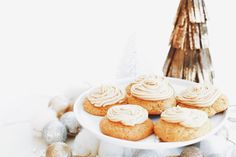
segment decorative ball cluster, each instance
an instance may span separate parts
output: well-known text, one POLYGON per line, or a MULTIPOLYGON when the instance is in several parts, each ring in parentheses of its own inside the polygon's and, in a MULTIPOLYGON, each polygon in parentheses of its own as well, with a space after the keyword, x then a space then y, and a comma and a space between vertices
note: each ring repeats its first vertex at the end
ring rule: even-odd
MULTIPOLYGON (((47 122, 41 130, 39 126, 34 128, 36 131, 41 132, 44 140, 48 145, 46 152, 45 157, 70 157, 74 156, 75 157, 79 156, 94 157, 98 155, 98 157, 106 157, 110 156, 123 157, 160 157, 161 155, 155 151, 151 150, 136 150, 132 152, 131 149, 125 148, 119 146, 115 146, 104 142, 100 142, 96 137, 86 130, 83 129, 76 118, 75 114, 70 110, 73 108, 67 98, 63 96, 56 96, 49 102, 49 106, 46 118, 43 122, 47 122), (65 143, 68 137, 75 137, 72 147, 65 143)), ((203 155, 199 148, 195 147, 186 147, 182 152, 179 157, 203 157, 203 155)))
MULTIPOLYGON (((42 137, 44 140, 48 145, 46 152, 45 157, 72 157, 72 150, 69 145, 65 143, 67 139, 68 136, 73 137, 77 135, 80 131, 81 130, 81 126, 76 118, 76 117, 73 111, 72 113, 72 107, 73 109, 72 103, 64 96, 57 96, 52 98, 49 102, 48 107, 48 111, 47 111, 43 113, 48 113, 48 115, 42 122, 40 125, 35 125, 33 126, 35 131, 40 132, 41 132, 42 137)), ((38 119, 44 119, 44 115, 40 115, 38 116, 42 118, 35 118, 38 119)))

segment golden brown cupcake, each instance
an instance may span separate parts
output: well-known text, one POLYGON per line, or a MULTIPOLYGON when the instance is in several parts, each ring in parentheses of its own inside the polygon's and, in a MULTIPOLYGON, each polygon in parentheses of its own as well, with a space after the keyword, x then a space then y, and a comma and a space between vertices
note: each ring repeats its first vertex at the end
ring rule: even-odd
POLYGON ((176 106, 175 94, 174 89, 170 86, 168 82, 165 78, 156 76, 154 75, 155 76, 147 77, 142 77, 139 82, 137 81, 136 83, 132 83, 130 87, 128 86, 126 90, 131 94, 127 94, 128 102, 130 104, 134 104, 139 105, 143 107, 149 111, 147 112, 151 115, 158 115, 162 113, 165 109, 176 106), (129 88, 130 88, 130 92, 129 92, 129 88))
POLYGON ((113 137, 126 140, 135 141, 143 139, 147 137, 153 133, 153 125, 152 120, 148 118, 148 114, 147 110, 139 106, 135 105, 122 105, 118 106, 114 106, 109 109, 107 113, 106 117, 103 118, 100 123, 100 129, 103 134, 113 137))
POLYGON ((161 118, 155 123, 154 130, 155 133, 162 141, 169 142, 186 141, 194 139, 203 136, 209 132, 211 128, 210 120, 205 112, 199 110, 184 108, 178 107, 174 107, 166 110, 161 114, 161 118))
POLYGON ((113 106, 126 104, 127 102, 126 95, 125 91, 115 86, 101 86, 92 90, 87 96, 84 101, 84 102, 83 106, 85 111, 91 114, 99 116, 105 116, 107 112, 108 109, 113 106))
POLYGON ((189 108, 196 109, 204 111, 208 114, 209 117, 213 116, 218 113, 225 111, 228 107, 228 100, 226 96, 218 89, 213 86, 214 85, 208 84, 198 84, 185 90, 176 97, 177 103, 179 106, 189 108))

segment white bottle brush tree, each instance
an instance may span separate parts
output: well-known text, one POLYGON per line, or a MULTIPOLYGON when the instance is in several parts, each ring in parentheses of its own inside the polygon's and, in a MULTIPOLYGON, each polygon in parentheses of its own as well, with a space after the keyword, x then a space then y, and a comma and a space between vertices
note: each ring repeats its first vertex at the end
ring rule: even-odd
POLYGON ((137 59, 136 42, 136 35, 134 32, 129 38, 127 44, 125 48, 124 54, 122 58, 121 62, 118 68, 118 72, 117 77, 120 78, 124 78, 133 77, 137 75, 137 59))

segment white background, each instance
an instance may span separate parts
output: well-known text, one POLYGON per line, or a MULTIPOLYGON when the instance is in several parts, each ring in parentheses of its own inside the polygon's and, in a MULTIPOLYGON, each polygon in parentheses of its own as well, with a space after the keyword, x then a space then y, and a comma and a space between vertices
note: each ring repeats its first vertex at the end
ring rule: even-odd
MULTIPOLYGON (((168 44, 179 0, 110 0, 79 0, 75 1, 47 0, 33 1, 35 0, 0 0, 0 7, 0 108, 0 120, 4 121, 8 119, 7 115, 13 119, 17 119, 27 113, 19 106, 24 103, 24 98, 33 95, 47 95, 51 96, 70 88, 80 87, 84 82, 97 83, 105 80, 115 79, 118 67, 124 54, 124 49, 129 37, 135 32, 137 40, 136 45, 138 57, 138 73, 148 73, 153 72, 163 75, 161 70, 168 52, 169 48, 168 44), (17 107, 21 112, 21 115, 11 115, 12 109, 17 107)), ((236 31, 236 25, 234 15, 236 15, 235 0, 205 0, 207 5, 210 18, 208 25, 210 42, 210 48, 216 75, 215 84, 221 88, 230 98, 232 104, 234 103, 235 87, 235 82, 236 78, 235 71, 236 63, 235 59, 236 31)))
MULTIPOLYGON (((140 72, 154 72, 162 74, 161 70, 169 49, 169 38, 173 27, 173 23, 179 0, 150 0, 146 1, 128 0, 83 0, 74 1, 46 0, 35 1, 29 0, 2 0, 0 3, 0 58, 0 87, 1 95, 24 94, 43 92, 47 92, 52 93, 57 90, 70 87, 84 81, 95 82, 115 77, 117 67, 124 52, 124 48, 130 35, 136 32, 137 42, 137 50, 140 60, 140 72)), ((231 88, 236 77, 234 76, 235 58, 235 46, 236 26, 234 16, 236 14, 235 3, 233 0, 206 0, 208 10, 210 18, 209 24, 210 48, 216 73, 216 83, 220 83, 226 89, 231 88)))

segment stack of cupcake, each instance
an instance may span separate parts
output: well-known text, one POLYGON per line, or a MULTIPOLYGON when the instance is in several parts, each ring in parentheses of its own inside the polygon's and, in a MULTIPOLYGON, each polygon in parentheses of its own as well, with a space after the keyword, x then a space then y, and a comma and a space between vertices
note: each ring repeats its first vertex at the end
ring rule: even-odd
POLYGON ((225 95, 224 95, 215 87, 209 84, 198 84, 183 91, 179 94, 176 94, 175 90, 171 85, 166 78, 155 75, 142 75, 133 80, 123 91, 122 88, 112 85, 102 86, 92 89, 86 97, 83 106, 85 111, 96 116, 104 116, 100 123, 100 129, 103 134, 120 139, 135 141, 143 139, 154 133, 157 137, 163 141, 171 142, 180 141, 185 141, 197 138, 203 136, 211 130, 211 124, 209 118, 207 118, 226 110, 228 106, 228 101, 225 95), (161 117, 155 123, 148 117, 149 115, 161 117))

